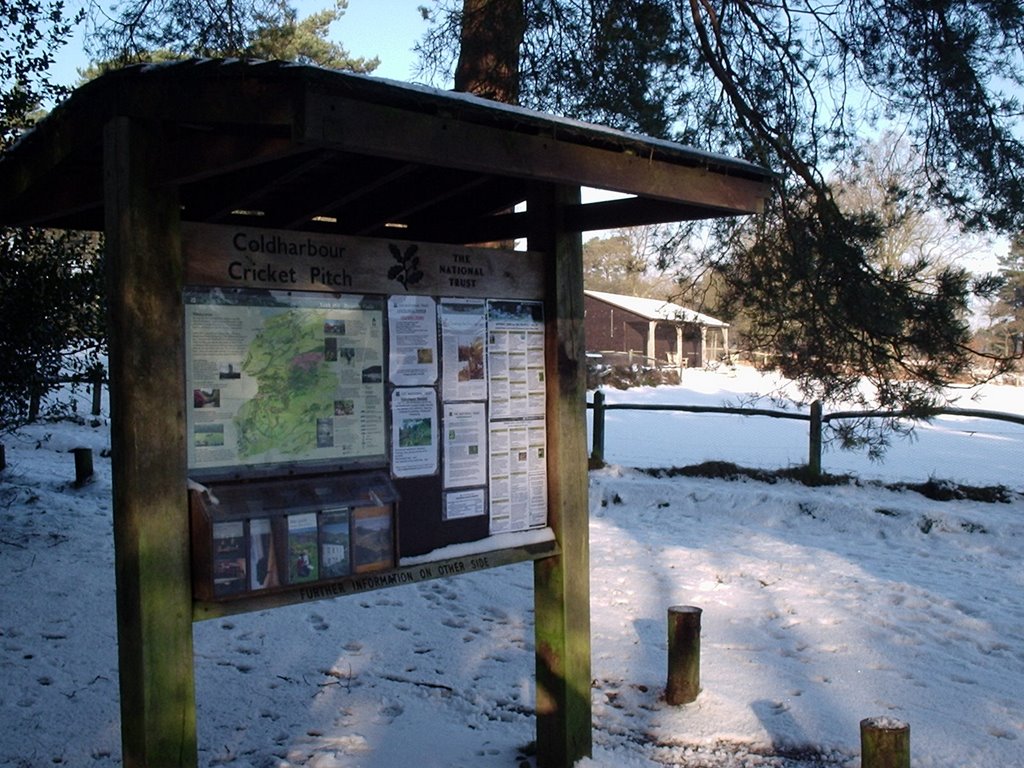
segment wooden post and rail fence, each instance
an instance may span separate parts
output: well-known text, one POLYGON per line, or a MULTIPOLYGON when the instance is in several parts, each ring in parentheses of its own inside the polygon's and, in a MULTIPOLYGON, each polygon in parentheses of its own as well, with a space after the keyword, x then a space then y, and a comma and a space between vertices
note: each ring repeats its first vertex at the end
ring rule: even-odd
MULTIPOLYGON (((606 433, 605 428, 605 413, 610 410, 661 411, 677 412, 728 414, 746 416, 762 416, 772 418, 804 421, 809 423, 808 471, 811 477, 819 477, 821 473, 822 435, 824 426, 830 422, 847 419, 882 418, 895 419, 921 419, 922 413, 908 410, 855 410, 824 413, 820 400, 812 402, 808 413, 752 408, 666 404, 606 403, 603 391, 595 390, 592 402, 587 402, 587 408, 593 410, 592 432, 591 467, 604 466, 606 433)), ((952 415, 995 420, 1013 423, 1024 426, 1024 416, 987 410, 954 408, 936 408, 927 413, 928 418, 940 415, 952 415)))
POLYGON ((96 416, 101 414, 102 394, 102 387, 108 384, 106 372, 102 365, 95 365, 86 372, 76 376, 63 377, 39 382, 39 386, 33 386, 29 395, 29 408, 28 419, 30 423, 36 421, 40 414, 43 391, 47 389, 47 385, 74 384, 85 384, 89 386, 91 395, 91 415, 96 416))

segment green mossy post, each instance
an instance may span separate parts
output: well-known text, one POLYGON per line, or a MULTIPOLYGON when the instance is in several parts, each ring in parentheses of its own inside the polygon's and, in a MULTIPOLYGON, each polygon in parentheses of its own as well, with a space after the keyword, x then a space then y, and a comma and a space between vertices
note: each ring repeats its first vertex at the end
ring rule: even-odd
POLYGON ((877 717, 862 720, 860 724, 861 742, 861 768, 910 768, 910 724, 891 718, 877 717))
POLYGON ((184 379, 179 205, 174 188, 150 183, 163 156, 160 126, 118 116, 104 130, 107 269, 110 295, 111 425, 114 524, 123 763, 128 768, 188 768, 197 764, 191 593, 184 423, 180 393, 184 379))
POLYGON ((592 751, 590 631, 588 481, 586 425, 584 321, 581 234, 566 230, 562 217, 565 207, 580 203, 580 188, 543 185, 528 200, 527 209, 531 219, 530 249, 546 252, 548 298, 546 368, 548 379, 547 434, 548 466, 548 520, 561 550, 559 555, 534 561, 536 658, 537 762, 539 768, 569 768, 592 751))
POLYGON ((673 606, 668 609, 668 666, 665 696, 667 704, 678 705, 694 702, 700 691, 700 642, 702 609, 694 606, 673 606))

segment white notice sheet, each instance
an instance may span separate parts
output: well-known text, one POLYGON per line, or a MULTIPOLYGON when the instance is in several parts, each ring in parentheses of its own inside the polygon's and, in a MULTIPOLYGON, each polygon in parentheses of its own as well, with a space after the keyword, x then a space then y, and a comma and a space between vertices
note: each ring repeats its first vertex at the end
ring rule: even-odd
POLYGON ((443 407, 444 484, 444 488, 482 486, 486 484, 487 459, 486 447, 487 429, 484 402, 473 402, 471 403, 445 403, 443 407))
POLYGON ((485 488, 472 489, 446 492, 443 515, 443 519, 448 520, 471 517, 481 516, 485 514, 485 488))
POLYGON ((389 344, 389 375, 391 383, 398 386, 433 385, 437 378, 437 315, 435 299, 427 296, 391 296, 388 300, 389 344))
POLYGON ((391 399, 392 422, 392 471, 395 477, 410 477, 436 474, 438 467, 438 450, 437 403, 434 389, 429 387, 395 388, 391 399))
POLYGON ((518 531, 545 526, 547 513, 546 434, 544 419, 492 422, 489 426, 490 502, 490 534, 518 531))
POLYGON ((439 318, 441 333, 443 382, 442 397, 443 401, 466 400, 485 400, 487 395, 486 358, 485 349, 487 318, 485 301, 473 299, 442 299, 439 306, 439 318))
POLYGON ((487 355, 490 413, 490 419, 543 417, 545 412, 544 351, 544 328, 542 306, 539 302, 501 301, 490 300, 488 304, 488 342, 487 355))

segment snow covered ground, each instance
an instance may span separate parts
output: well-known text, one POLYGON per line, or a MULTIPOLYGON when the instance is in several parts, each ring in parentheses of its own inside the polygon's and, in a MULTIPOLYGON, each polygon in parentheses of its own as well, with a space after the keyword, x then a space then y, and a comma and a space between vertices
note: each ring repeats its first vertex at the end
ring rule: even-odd
MULTIPOLYGON (((859 720, 885 714, 909 722, 914 768, 1024 766, 1024 496, 1024 427, 945 418, 921 430, 918 441, 895 446, 883 465, 830 451, 824 461, 826 471, 897 480, 953 479, 977 485, 1002 484, 1016 490, 1007 503, 941 502, 868 484, 812 489, 789 483, 648 477, 624 466, 677 466, 710 458, 773 468, 806 461, 806 429, 803 423, 700 415, 609 412, 606 456, 614 465, 591 474, 591 521, 594 756, 579 768, 654 768, 658 766, 859 766, 859 720), (703 607, 701 694, 693 704, 671 708, 661 700, 666 668, 666 610, 679 603, 703 607)), ((533 738, 532 569, 524 565, 196 624, 195 643, 200 765, 248 768, 367 768, 531 765, 528 746, 533 738)), ((99 453, 110 445, 106 426, 43 424, 5 440, 8 468, 0 478, 0 766, 111 766, 120 764, 109 461, 99 453), (74 488, 73 447, 93 447, 98 477, 84 488, 74 488)), ((608 393, 609 400, 735 404, 764 381, 742 368, 739 372, 688 371, 683 387, 608 393)), ((971 407, 1024 413, 1024 389, 990 386, 971 407)))

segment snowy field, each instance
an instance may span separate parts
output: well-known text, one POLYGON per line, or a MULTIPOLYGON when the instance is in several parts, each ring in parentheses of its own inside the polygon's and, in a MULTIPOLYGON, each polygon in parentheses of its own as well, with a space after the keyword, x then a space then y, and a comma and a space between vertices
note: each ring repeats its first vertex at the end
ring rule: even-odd
MULTIPOLYGON (((977 485, 1002 484, 1015 490, 1007 503, 941 502, 868 484, 812 489, 789 483, 650 478, 625 466, 676 466, 712 458, 771 468, 806 462, 806 424, 766 419, 609 412, 606 457, 615 464, 590 475, 594 755, 578 768, 859 766, 859 720, 887 715, 909 722, 914 768, 1024 767, 1024 496, 1024 426, 943 418, 922 429, 916 442, 896 445, 882 465, 832 451, 824 456, 825 471, 894 480, 952 479, 977 485), (693 704, 673 708, 664 703, 667 606, 682 604, 703 607, 701 694, 693 704)), ((371 768, 533 765, 528 746, 533 738, 532 566, 523 565, 194 625, 200 765, 245 768, 371 768)), ((105 427, 45 424, 5 439, 8 468, 0 476, 0 766, 111 766, 120 765, 109 459, 99 457, 110 441, 105 427), (98 477, 76 490, 71 448, 93 447, 98 477)), ((683 387, 608 393, 609 400, 737 405, 765 383, 743 368, 738 372, 687 371, 683 387)), ((1024 389, 988 387, 970 407, 1024 413, 1024 389)))

